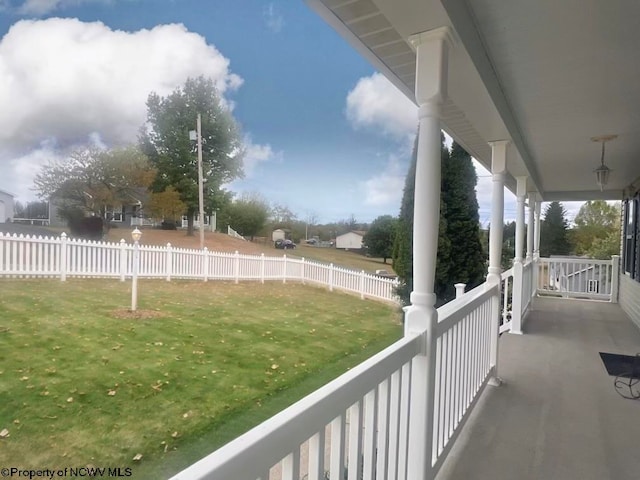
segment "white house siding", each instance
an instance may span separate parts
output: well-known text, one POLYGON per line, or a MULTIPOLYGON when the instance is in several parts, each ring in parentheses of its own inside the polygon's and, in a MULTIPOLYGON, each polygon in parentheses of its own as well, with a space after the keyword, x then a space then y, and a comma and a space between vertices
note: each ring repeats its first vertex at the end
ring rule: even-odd
POLYGON ((363 236, 353 232, 349 232, 345 234, 339 235, 336 239, 336 248, 343 249, 361 249, 362 247, 363 236))
POLYGON ((14 217, 14 196, 4 191, 0 191, 0 223, 11 222, 14 217))
POLYGON ((284 240, 286 237, 285 231, 281 229, 277 229, 272 232, 272 241, 274 242, 277 240, 284 240))
POLYGON ((640 283, 635 281, 625 274, 620 274, 619 293, 619 303, 621 307, 636 325, 640 329, 640 283))

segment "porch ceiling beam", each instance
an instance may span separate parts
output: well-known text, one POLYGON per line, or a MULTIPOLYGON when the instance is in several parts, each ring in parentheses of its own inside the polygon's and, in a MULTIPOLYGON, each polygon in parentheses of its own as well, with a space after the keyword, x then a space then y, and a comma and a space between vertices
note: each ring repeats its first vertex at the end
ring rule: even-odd
POLYGON ((558 191, 544 192, 543 197, 543 201, 581 201, 583 202, 589 200, 609 200, 618 201, 623 199, 623 190, 604 190, 606 191, 595 190, 591 191, 558 191))
POLYGON ((473 16, 466 2, 458 0, 440 0, 454 27, 457 34, 469 55, 508 131, 511 138, 511 142, 516 148, 529 174, 530 179, 536 191, 543 192, 539 174, 512 108, 497 75, 496 71, 486 49, 484 40, 479 33, 473 16))

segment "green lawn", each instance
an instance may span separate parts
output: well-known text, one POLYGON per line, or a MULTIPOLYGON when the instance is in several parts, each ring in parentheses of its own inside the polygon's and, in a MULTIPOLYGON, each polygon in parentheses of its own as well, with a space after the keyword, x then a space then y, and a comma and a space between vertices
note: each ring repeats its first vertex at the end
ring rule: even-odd
POLYGON ((9 435, 0 439, 0 465, 40 468, 94 465, 132 467, 135 478, 165 478, 388 345, 401 335, 397 311, 387 305, 317 288, 293 284, 224 283, 144 281, 139 283, 141 318, 131 318, 126 310, 130 301, 130 284, 111 280, 4 280, 0 281, 0 432, 6 429, 9 435))
POLYGON ((292 252, 287 251, 287 255, 293 255, 326 263, 332 263, 347 268, 358 270, 364 270, 369 273, 372 273, 379 269, 384 269, 393 274, 392 259, 387 259, 387 264, 384 264, 382 258, 378 258, 368 257, 358 252, 352 251, 346 251, 341 249, 317 247, 301 244, 292 252))

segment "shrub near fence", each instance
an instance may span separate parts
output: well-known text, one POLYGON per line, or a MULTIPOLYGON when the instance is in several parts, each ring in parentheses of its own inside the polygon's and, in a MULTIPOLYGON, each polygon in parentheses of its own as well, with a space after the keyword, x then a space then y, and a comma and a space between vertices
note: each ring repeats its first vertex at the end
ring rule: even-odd
MULTIPOLYGON (((359 294, 361 298, 374 298, 392 302, 398 302, 395 292, 397 281, 360 271, 352 270, 328 264, 297 258, 245 254, 176 248, 167 243, 167 246, 139 246, 139 261, 138 276, 143 278, 185 279, 241 281, 301 281, 359 294)), ((0 277, 54 277, 64 281, 68 277, 106 277, 119 278, 122 282, 133 273, 134 246, 122 240, 118 243, 97 242, 68 238, 64 233, 59 237, 36 237, 0 234, 0 277)))

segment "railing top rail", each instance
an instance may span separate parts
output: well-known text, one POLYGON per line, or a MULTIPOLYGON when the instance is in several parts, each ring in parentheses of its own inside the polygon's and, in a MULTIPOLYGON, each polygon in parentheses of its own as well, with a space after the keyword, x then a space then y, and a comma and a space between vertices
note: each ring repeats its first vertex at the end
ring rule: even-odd
POLYGON ((607 265, 612 264, 613 259, 606 260, 586 258, 579 258, 547 257, 541 257, 540 260, 543 263, 554 263, 577 264, 584 264, 603 265, 607 265))
POLYGON ((511 268, 501 273, 501 280, 504 280, 508 278, 509 277, 513 277, 514 275, 514 269, 512 266, 511 268))
POLYGON ((499 293, 499 284, 492 285, 485 282, 458 298, 438 308, 438 335, 440 335, 465 317, 468 313, 472 311, 492 296, 499 293))
POLYGON ((341 413, 414 357, 420 350, 420 335, 405 337, 261 424, 174 476, 172 480, 258 478, 265 469, 275 464, 312 435, 322 429, 341 413))

